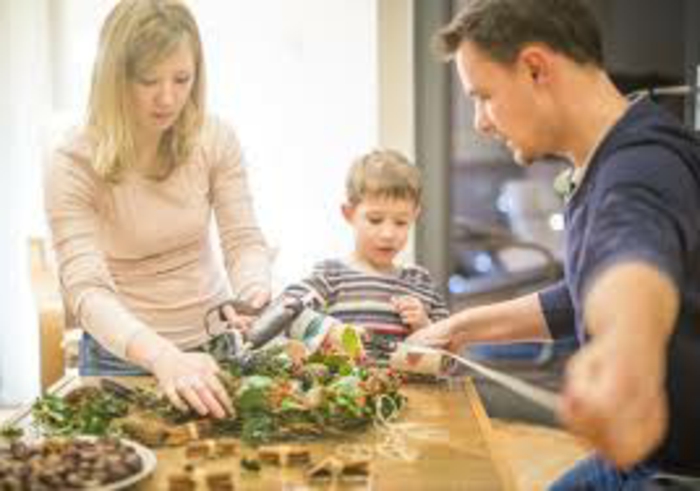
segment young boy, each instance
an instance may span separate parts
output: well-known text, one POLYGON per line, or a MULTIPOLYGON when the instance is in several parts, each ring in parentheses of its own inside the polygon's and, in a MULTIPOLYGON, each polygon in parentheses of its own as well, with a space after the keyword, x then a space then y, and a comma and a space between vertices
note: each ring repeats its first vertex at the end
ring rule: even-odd
POLYGON ((368 355, 375 358, 391 351, 396 343, 415 331, 446 317, 449 313, 445 302, 425 269, 415 266, 402 266, 395 263, 396 257, 406 245, 409 232, 420 211, 421 187, 419 170, 398 152, 390 150, 375 150, 357 159, 350 168, 346 182, 346 201, 342 206, 343 217, 354 230, 355 248, 348 258, 325 260, 316 265, 311 276, 285 290, 282 297, 303 298, 308 307, 344 323, 361 327, 365 332, 365 349, 368 355))

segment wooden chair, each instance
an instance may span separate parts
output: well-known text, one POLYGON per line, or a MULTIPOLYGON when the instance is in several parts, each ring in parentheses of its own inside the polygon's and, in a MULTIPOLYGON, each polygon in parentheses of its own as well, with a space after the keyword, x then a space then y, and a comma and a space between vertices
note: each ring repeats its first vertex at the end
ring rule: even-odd
POLYGON ((28 244, 29 252, 31 282, 34 296, 38 311, 40 342, 40 376, 41 388, 44 392, 64 375, 66 367, 64 345, 64 337, 66 330, 66 311, 60 291, 59 282, 54 268, 49 260, 45 245, 44 239, 36 237, 31 237, 28 244))

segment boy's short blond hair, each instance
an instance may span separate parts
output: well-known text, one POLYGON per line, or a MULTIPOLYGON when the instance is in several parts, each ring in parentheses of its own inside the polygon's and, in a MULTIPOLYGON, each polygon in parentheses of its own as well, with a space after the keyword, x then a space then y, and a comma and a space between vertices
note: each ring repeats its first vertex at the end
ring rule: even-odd
POLYGON ((387 149, 378 149, 364 155, 355 160, 351 166, 346 179, 346 198, 349 204, 356 205, 368 197, 385 197, 395 199, 403 199, 412 201, 416 207, 420 206, 422 190, 420 170, 414 165, 400 152, 387 149))

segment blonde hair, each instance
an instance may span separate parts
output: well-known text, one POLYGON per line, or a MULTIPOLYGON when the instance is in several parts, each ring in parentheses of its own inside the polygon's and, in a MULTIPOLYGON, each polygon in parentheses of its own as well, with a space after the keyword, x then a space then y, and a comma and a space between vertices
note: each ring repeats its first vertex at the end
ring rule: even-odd
POLYGON ((370 197, 383 197, 395 199, 404 199, 412 201, 416 206, 420 206, 422 190, 420 171, 400 152, 393 150, 375 150, 362 156, 353 162, 349 171, 346 181, 346 198, 351 205, 357 205, 364 199, 370 197))
POLYGON ((92 164, 96 172, 106 180, 112 182, 118 181, 122 172, 133 162, 135 153, 133 129, 130 119, 130 109, 127 95, 129 83, 140 74, 169 56, 183 40, 188 42, 195 60, 195 73, 190 97, 174 125, 163 134, 158 151, 158 159, 161 167, 154 177, 164 179, 178 165, 189 158, 203 123, 205 111, 205 73, 200 34, 195 19, 187 7, 178 0, 121 0, 108 16, 101 30, 98 51, 94 64, 88 111, 87 130, 95 146, 92 164))

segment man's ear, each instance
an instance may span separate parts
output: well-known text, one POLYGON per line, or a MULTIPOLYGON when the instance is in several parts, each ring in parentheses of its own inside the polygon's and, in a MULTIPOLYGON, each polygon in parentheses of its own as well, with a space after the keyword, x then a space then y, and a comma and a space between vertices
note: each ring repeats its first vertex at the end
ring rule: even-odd
POLYGON ((527 74, 535 84, 539 85, 549 83, 551 79, 552 71, 552 52, 544 46, 533 44, 524 47, 519 54, 518 58, 527 74))

